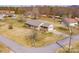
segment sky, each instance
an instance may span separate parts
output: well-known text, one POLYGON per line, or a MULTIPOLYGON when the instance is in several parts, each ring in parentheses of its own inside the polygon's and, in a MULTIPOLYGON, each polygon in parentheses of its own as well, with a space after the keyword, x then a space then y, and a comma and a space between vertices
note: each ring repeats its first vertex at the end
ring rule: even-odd
POLYGON ((16 5, 14 6, 18 5, 16 6, 23 5, 28 5, 26 6, 33 5, 57 5, 61 6, 66 5, 79 5, 79 1, 77 0, 0 0, 0 6, 4 6, 7 5, 5 6, 10 5, 16 5))

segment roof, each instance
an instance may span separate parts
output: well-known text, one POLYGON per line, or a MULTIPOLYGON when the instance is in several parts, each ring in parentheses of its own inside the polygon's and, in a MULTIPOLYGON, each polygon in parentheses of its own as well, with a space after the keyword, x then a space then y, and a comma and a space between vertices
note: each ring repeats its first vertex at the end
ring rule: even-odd
POLYGON ((77 22, 76 19, 70 18, 64 18, 63 21, 69 23, 76 23, 77 22))
POLYGON ((47 27, 52 24, 46 23, 45 23, 41 26, 46 27, 47 27))
POLYGON ((34 20, 29 20, 25 23, 35 26, 38 26, 42 23, 40 21, 34 20))
POLYGON ((35 26, 40 26, 40 25, 44 27, 49 27, 47 26, 52 25, 44 21, 40 20, 29 20, 25 23, 35 26))

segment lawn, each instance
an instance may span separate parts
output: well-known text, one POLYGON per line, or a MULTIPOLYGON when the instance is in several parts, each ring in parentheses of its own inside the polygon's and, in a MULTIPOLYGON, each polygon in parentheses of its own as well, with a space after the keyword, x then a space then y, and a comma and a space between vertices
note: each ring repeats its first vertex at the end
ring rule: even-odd
POLYGON ((23 22, 19 22, 18 19, 19 18, 13 19, 10 17, 6 17, 8 18, 5 18, 4 22, 7 22, 5 23, 10 24, 14 26, 15 27, 23 27, 24 25, 24 23, 23 22))
MULTIPOLYGON (((32 47, 32 40, 28 39, 28 36, 31 30, 29 29, 24 29, 22 28, 18 29, 20 28, 15 28, 11 30, 2 28, 2 30, 0 27, 1 31, 0 29, 0 34, 18 43, 19 44, 20 44, 26 47, 32 47)), ((65 37, 61 37, 53 34, 47 33, 40 33, 39 35, 41 36, 37 39, 39 40, 36 40, 35 45, 36 47, 40 47, 45 46, 49 44, 54 43, 58 40, 60 40, 64 38, 65 37)))
MULTIPOLYGON (((63 33, 70 35, 69 29, 62 27, 57 27, 56 30, 63 33)), ((72 35, 78 35, 79 34, 79 30, 75 28, 72 28, 72 35)))
MULTIPOLYGON (((22 22, 18 22, 16 18, 16 20, 13 20, 13 19, 9 17, 10 18, 6 18, 5 21, 2 22, 1 20, 0 23, 1 21, 0 26, 1 24, 0 29, 0 34, 16 42, 17 43, 22 45, 26 47, 32 47, 32 40, 28 38, 28 36, 32 30, 32 29, 27 28, 23 27, 24 23, 22 22), (12 24, 13 28, 14 29, 8 29, 8 24, 12 24)), ((35 47, 42 47, 47 45, 50 44, 54 43, 58 40, 60 40, 64 38, 64 37, 56 35, 52 33, 44 33, 46 32, 43 33, 39 31, 36 31, 40 34, 38 35, 39 37, 35 42, 35 47)))

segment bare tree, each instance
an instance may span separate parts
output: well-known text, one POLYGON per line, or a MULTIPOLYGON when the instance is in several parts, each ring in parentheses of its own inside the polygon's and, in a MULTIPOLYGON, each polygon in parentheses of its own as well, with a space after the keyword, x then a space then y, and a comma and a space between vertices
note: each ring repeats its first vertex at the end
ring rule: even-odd
POLYGON ((34 30, 32 30, 32 31, 29 36, 29 37, 32 41, 32 46, 35 47, 35 43, 37 39, 37 32, 34 30))

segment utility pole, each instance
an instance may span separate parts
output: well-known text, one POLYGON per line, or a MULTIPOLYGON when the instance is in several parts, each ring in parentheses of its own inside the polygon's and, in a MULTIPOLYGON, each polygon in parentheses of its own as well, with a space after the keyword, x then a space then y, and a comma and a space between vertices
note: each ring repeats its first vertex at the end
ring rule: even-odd
POLYGON ((71 46, 72 34, 72 30, 69 26, 70 37, 69 42, 69 47, 68 51, 70 54, 71 50, 71 46))
POLYGON ((64 46, 57 42, 56 42, 65 52, 70 53, 71 52, 71 48, 72 38, 72 29, 69 25, 68 28, 70 33, 69 44, 67 52, 64 47, 64 46))

